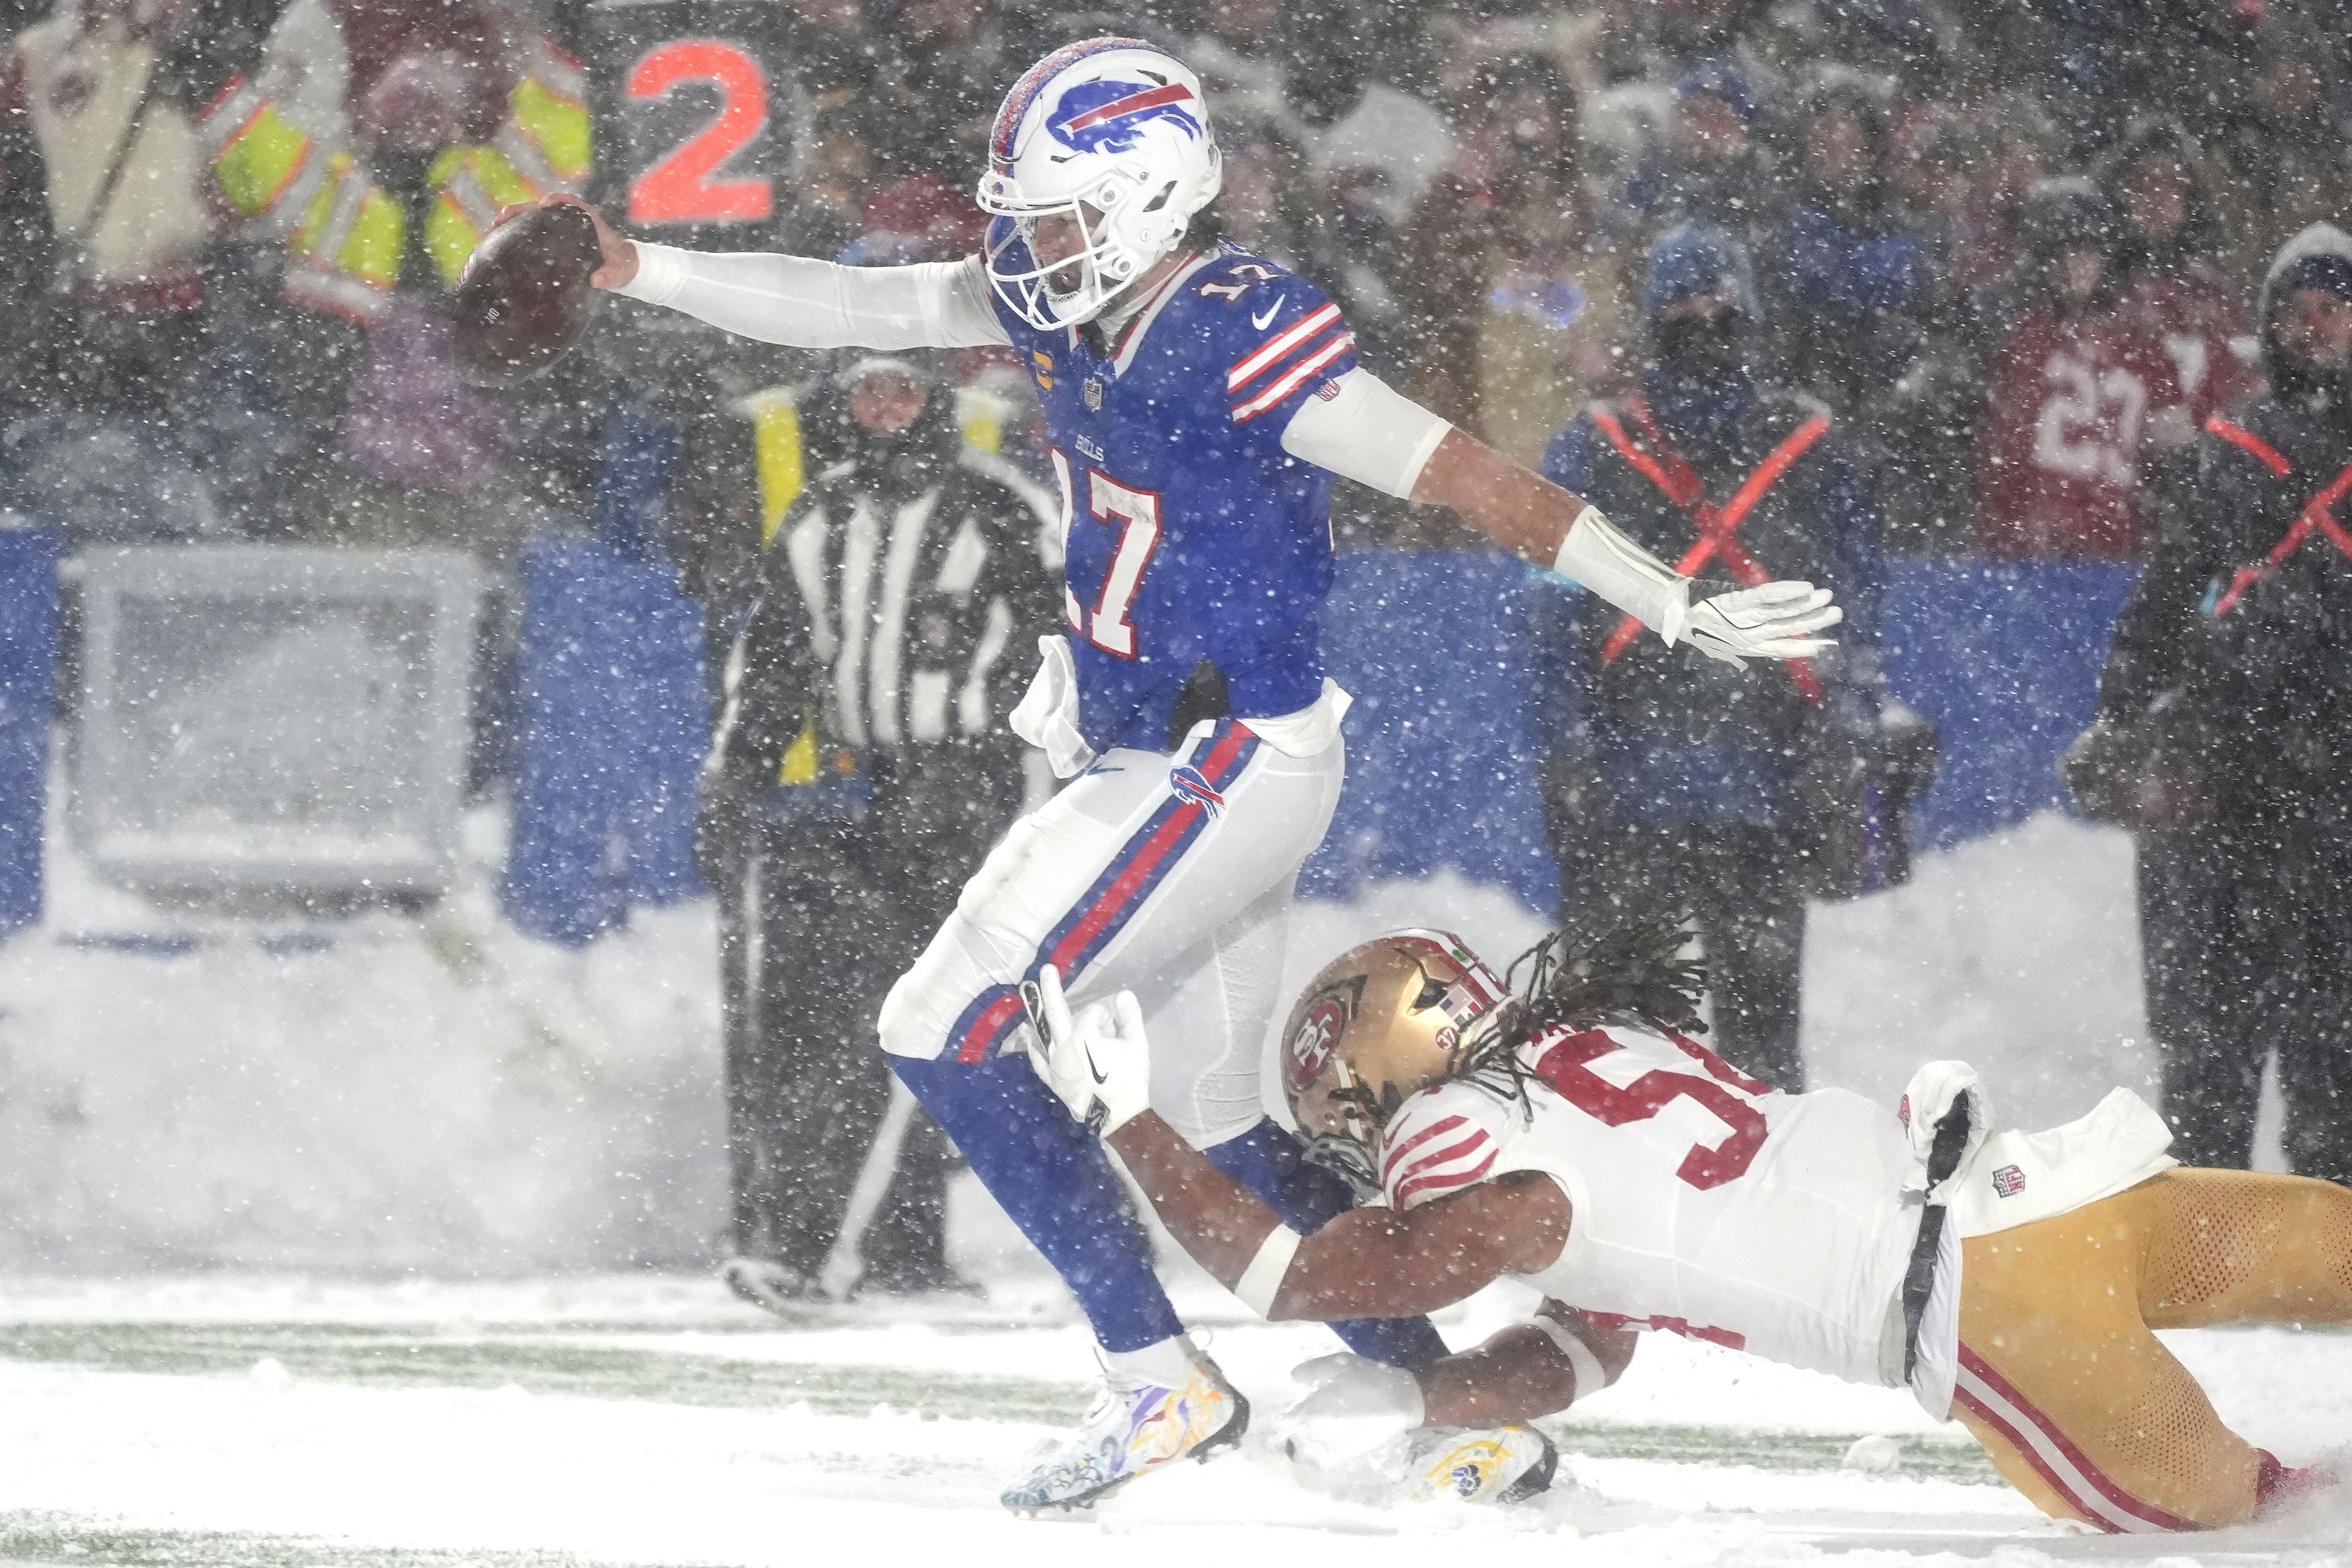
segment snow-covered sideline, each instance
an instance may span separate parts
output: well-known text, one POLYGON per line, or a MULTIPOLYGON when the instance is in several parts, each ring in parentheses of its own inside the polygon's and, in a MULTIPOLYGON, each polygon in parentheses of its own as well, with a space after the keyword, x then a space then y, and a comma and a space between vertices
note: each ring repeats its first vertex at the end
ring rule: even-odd
MULTIPOLYGON (((2009 1489, 1920 1462, 1955 1448, 1901 1392, 1854 1388, 1663 1335, 1647 1336, 1628 1376, 1557 1429, 1568 1463, 1552 1496, 1509 1512, 1337 1502, 1303 1486, 1269 1443, 1296 1363, 1330 1348, 1323 1330, 1244 1322, 1195 1286, 1180 1287, 1189 1315, 1226 1320, 1210 1334, 1213 1351, 1258 1410, 1260 1436, 1238 1456, 1149 1479, 1073 1524, 1013 1520, 993 1500, 1009 1469, 1054 1427, 991 1404, 990 1386, 1079 1390, 1088 1364, 1077 1330, 997 1322, 997 1301, 931 1321, 883 1310, 790 1331, 731 1303, 709 1280, 640 1276, 468 1285, 315 1286, 284 1279, 0 1287, 0 1547, 16 1558, 11 1531, 59 1542, 55 1561, 105 1560, 110 1539, 152 1532, 172 1549, 137 1561, 391 1563, 404 1552, 563 1553, 609 1563, 791 1564, 865 1560, 1096 1564, 1140 1536, 1149 1546, 1255 1565, 1342 1544, 1351 1562, 1475 1561, 1477 1552, 1565 1554, 1601 1568, 1817 1563, 1826 1549, 1857 1568, 1942 1568, 1968 1556, 2022 1568, 2084 1556, 2143 1564, 2341 1563, 2330 1545, 2352 1536, 2352 1500, 2326 1496, 2293 1518, 2189 1541, 2093 1541, 2052 1525, 2009 1489), (127 1342, 118 1363, 23 1359, 22 1335, 46 1324, 100 1341, 108 1323, 169 1326, 233 1323, 265 1351, 274 1332, 295 1352, 341 1342, 354 1359, 346 1370, 294 1371, 268 1353, 190 1376, 132 1371, 145 1342, 127 1342), (713 1400, 677 1393, 709 1366, 835 1377, 832 1397, 713 1400), (549 1358, 614 1350, 645 1359, 636 1387, 599 1396, 549 1391, 549 1358), (1903 1458, 1892 1471, 1770 1462, 1771 1446, 1882 1434, 1903 1458), (405 1344, 479 1362, 515 1352, 511 1382, 385 1376, 381 1363, 405 1344), (898 1373, 898 1404, 838 1394, 898 1373)), ((2341 1392, 2352 1384, 2352 1338, 2260 1331, 2173 1336, 2231 1419, 2298 1460, 2341 1442, 2341 1392)), ((1496 1296, 1444 1315, 1450 1338, 1470 1340, 1527 1303, 1496 1296)))
POLYGON ((497 915, 490 875, 502 849, 495 812, 474 818, 464 881, 446 901, 420 916, 379 912, 335 921, 234 920, 159 910, 89 879, 62 834, 52 834, 50 900, 44 922, 0 944, 0 1268, 49 1272, 222 1268, 520 1275, 553 1269, 702 1263, 724 1221, 725 1162, 712 908, 708 901, 639 912, 631 927, 579 953, 523 938, 497 915))
MULTIPOLYGON (((421 917, 377 914, 331 923, 227 921, 160 910, 89 879, 59 835, 49 917, 0 946, 0 1268, 48 1273, 212 1268, 504 1276, 705 1261, 723 1224, 724 1157, 712 914, 707 902, 650 911, 579 954, 522 938, 497 917, 489 888, 499 848, 494 813, 475 821, 466 880, 446 902, 421 917)), ((1841 1083, 1891 1100, 1919 1060, 1965 1056, 1984 1069, 2004 1119, 2038 1125, 2078 1115, 2116 1082, 2151 1088, 2138 992, 2128 839, 2052 815, 1921 863, 1915 883, 1895 893, 1813 911, 1805 1042, 1817 1083, 1841 1083)), ((1442 877, 1374 887, 1351 905, 1301 904, 1294 920, 1290 978, 1297 984, 1342 945, 1396 924, 1450 924, 1500 963, 1541 934, 1538 920, 1505 892, 1442 877)))

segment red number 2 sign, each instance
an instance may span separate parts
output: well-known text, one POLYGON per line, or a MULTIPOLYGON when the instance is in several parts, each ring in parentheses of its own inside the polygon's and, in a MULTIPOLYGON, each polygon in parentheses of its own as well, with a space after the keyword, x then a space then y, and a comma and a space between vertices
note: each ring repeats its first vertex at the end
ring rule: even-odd
POLYGON ((627 77, 625 89, 632 100, 660 100, 683 82, 709 82, 720 89, 721 103, 718 117, 642 174, 629 188, 628 216, 635 223, 651 224, 762 220, 773 213, 772 183, 767 179, 715 180, 709 176, 768 124, 768 86, 760 64, 737 46, 712 39, 685 39, 659 46, 641 58, 627 77))

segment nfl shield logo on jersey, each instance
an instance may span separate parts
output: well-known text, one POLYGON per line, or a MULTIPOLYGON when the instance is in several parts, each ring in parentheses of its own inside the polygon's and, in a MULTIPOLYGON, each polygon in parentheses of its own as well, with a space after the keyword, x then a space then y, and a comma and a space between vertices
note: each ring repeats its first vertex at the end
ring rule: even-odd
POLYGON ((1225 803, 1223 795, 1210 784, 1197 768, 1186 763, 1173 769, 1171 773, 1171 790, 1179 799, 1202 806, 1213 819, 1221 815, 1225 803))
POLYGON ((1103 383, 1098 377, 1087 377, 1083 385, 1083 400, 1089 412, 1099 412, 1103 404, 1104 393, 1103 383))
POLYGON ((2013 1164, 2001 1167, 1992 1173, 1991 1183, 1997 1194, 2005 1199, 2015 1195, 2023 1190, 2026 1184, 2025 1174, 2019 1166, 2013 1164))

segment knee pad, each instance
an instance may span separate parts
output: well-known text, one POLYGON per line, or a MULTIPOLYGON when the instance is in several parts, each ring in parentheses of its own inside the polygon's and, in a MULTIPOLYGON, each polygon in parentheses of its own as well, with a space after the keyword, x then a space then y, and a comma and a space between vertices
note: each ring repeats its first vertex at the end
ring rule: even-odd
POLYGON ((877 1032, 883 1051, 894 1057, 929 1060, 940 1056, 956 1018, 984 985, 984 978, 968 973, 957 928, 961 916, 952 914, 915 963, 894 982, 877 1016, 877 1032))

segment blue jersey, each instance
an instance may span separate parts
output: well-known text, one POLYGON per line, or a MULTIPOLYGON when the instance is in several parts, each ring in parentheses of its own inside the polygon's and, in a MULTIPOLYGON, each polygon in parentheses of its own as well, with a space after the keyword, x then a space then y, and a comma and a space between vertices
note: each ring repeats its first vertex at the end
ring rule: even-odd
POLYGON ((1330 473, 1284 452, 1280 434, 1297 408, 1357 363, 1353 341, 1339 310, 1317 286, 1276 265, 1226 245, 1184 266, 1122 327, 1106 355, 1078 329, 1040 332, 991 300, 1042 397, 1066 533, 1066 613, 1079 680, 1081 731, 1097 752, 1121 744, 1164 751, 1173 704, 1187 679, 1204 659, 1223 676, 1234 717, 1290 713, 1313 702, 1322 688, 1318 616, 1331 585, 1330 473))

